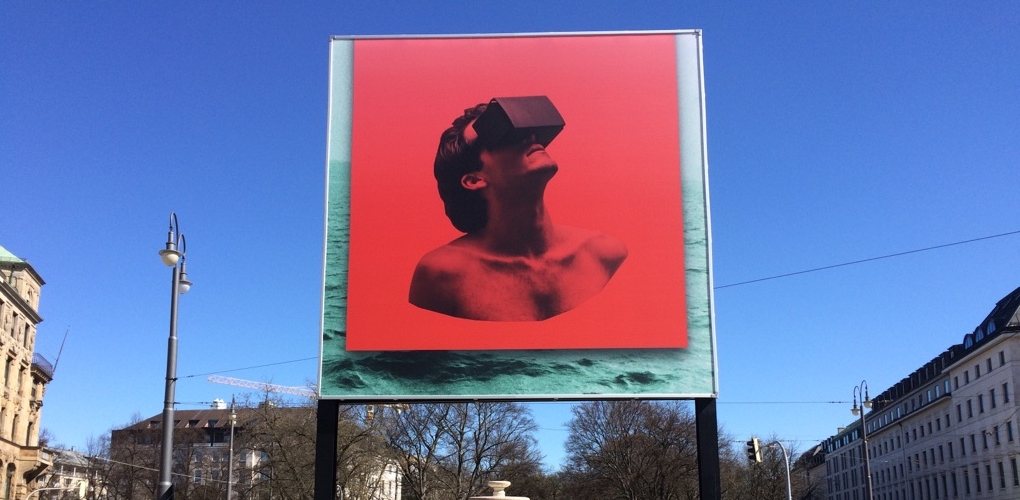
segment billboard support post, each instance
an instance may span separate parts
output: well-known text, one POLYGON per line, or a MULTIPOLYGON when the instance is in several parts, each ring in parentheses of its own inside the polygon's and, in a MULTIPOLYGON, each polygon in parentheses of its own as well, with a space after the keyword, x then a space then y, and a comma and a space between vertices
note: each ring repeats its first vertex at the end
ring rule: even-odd
POLYGON ((721 476, 719 456, 718 429, 715 398, 695 398, 695 406, 697 437, 697 448, 699 475, 699 497, 703 500, 719 500, 721 496, 721 476))
POLYGON ((337 468, 337 448, 339 411, 340 401, 319 399, 318 404, 316 423, 316 437, 314 471, 314 489, 313 496, 314 500, 335 500, 336 496, 337 482, 336 472, 337 468))

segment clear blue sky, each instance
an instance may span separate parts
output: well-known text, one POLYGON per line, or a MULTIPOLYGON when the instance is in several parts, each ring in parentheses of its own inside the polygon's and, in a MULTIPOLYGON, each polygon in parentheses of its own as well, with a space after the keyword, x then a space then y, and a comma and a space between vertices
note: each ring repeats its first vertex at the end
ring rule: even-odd
MULTIPOLYGON (((43 410, 43 424, 62 444, 83 448, 88 437, 162 409, 171 272, 158 261, 170 211, 176 211, 188 242, 188 272, 195 285, 180 303, 179 408, 194 408, 244 390, 207 382, 205 374, 266 365, 222 374, 286 385, 304 385, 316 379, 320 299, 329 35, 357 35, 703 29, 716 286, 1016 230, 1020 117, 1020 2, 785 2, 774 8, 755 3, 649 1, 515 2, 507 6, 474 1, 196 2, 3 2, 0 11, 0 245, 31 262, 44 279, 37 351, 55 361, 65 329, 70 332, 43 410)), ((1014 235, 912 255, 716 290, 721 425, 737 439, 775 434, 804 450, 849 423, 852 388, 864 379, 875 396, 974 329, 998 299, 1020 285, 1020 236, 1014 235)), ((535 405, 549 463, 559 463, 569 404, 535 405)))

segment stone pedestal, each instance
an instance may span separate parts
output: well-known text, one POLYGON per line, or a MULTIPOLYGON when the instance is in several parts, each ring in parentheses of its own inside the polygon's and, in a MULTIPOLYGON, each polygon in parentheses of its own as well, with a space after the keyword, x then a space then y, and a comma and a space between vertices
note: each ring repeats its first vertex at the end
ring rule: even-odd
POLYGON ((494 490, 491 496, 480 496, 470 497, 470 500, 531 500, 527 497, 523 497, 507 496, 505 491, 512 483, 508 481, 490 481, 486 484, 494 490))

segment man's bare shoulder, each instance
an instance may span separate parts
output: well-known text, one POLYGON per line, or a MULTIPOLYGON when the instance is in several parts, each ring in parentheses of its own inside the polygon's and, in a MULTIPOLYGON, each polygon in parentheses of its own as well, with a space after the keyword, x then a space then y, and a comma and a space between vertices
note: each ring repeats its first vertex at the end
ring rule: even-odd
POLYGON ((564 227, 561 232, 564 244, 568 248, 575 248, 592 254, 607 265, 614 268, 619 266, 628 255, 628 250, 625 244, 615 237, 599 231, 572 227, 564 227))
POLYGON ((449 315, 455 316, 459 315, 461 285, 473 266, 471 264, 476 258, 470 249, 471 245, 462 237, 447 244, 430 251, 421 257, 415 268, 411 281, 409 292, 409 302, 415 306, 449 315))
POLYGON ((464 236, 446 244, 430 251, 421 257, 416 267, 416 275, 419 270, 442 277, 442 275, 461 274, 466 265, 477 259, 477 251, 474 244, 464 236))

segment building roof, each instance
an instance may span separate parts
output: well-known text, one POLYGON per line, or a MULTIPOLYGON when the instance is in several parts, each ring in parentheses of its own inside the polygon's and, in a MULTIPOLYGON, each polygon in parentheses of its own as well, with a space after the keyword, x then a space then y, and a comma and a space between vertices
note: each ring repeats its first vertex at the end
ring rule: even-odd
POLYGON ((982 332, 987 336, 999 330, 1006 328, 1013 328, 1020 327, 1020 287, 1019 287, 998 301, 995 306, 985 319, 981 322, 975 330, 975 333, 982 332))
POLYGON ((2 246, 0 246, 0 267, 10 269, 19 270, 24 270, 30 273, 35 280, 41 285, 45 285, 45 282, 28 261, 21 259, 2 246))
POLYGON ((2 246, 0 246, 0 262, 26 263, 24 261, 13 254, 2 246))
MULTIPOLYGON (((178 410, 174 411, 175 428, 179 429, 188 428, 220 428, 229 427, 229 421, 230 409, 199 409, 197 410, 178 410)), ((158 414, 142 420, 121 430, 137 430, 159 428, 163 418, 163 414, 158 414)))
MULTIPOLYGON (((920 388, 937 377, 974 351, 1006 331, 1015 332, 1020 330, 1020 286, 998 301, 989 314, 978 325, 973 332, 964 335, 962 343, 953 345, 888 389, 880 394, 875 399, 874 411, 868 413, 866 419, 876 416, 883 407, 896 403, 901 398, 920 388)), ((837 439, 852 433, 860 426, 860 421, 856 420, 825 441, 837 439)))

